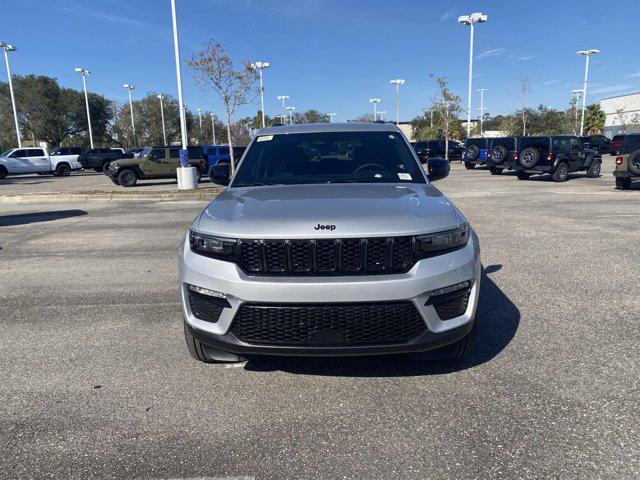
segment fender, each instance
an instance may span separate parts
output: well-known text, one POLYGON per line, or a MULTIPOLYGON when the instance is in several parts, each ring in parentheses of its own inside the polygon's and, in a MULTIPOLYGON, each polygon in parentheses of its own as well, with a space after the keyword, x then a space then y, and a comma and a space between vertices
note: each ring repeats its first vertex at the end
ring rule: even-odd
POLYGON ((569 163, 569 160, 566 155, 562 154, 558 155, 557 155, 555 160, 553 164, 554 167, 556 167, 560 164, 558 163, 564 162, 569 163))
POLYGON ((590 168, 593 163, 597 161, 602 162, 602 156, 599 154, 595 152, 588 152, 586 156, 583 167, 587 169, 590 168))

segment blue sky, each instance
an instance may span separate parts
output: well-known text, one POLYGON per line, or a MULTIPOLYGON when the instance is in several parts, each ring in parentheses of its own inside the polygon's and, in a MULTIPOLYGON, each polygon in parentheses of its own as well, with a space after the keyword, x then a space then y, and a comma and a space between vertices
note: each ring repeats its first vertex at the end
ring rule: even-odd
MULTIPOLYGON (((585 61, 574 52, 581 49, 599 48, 602 53, 591 60, 589 101, 640 90, 640 58, 636 50, 640 39, 636 24, 640 6, 637 0, 619 0, 614 3, 580 0, 533 1, 515 0, 474 1, 282 0, 178 0, 182 59, 186 59, 212 37, 221 42, 235 60, 268 60, 273 67, 265 71, 265 109, 271 116, 280 112, 276 95, 287 94, 298 111, 310 108, 337 113, 337 122, 370 111, 369 97, 382 98, 379 110, 386 110, 390 119, 394 110, 394 91, 387 81, 399 77, 407 80, 401 91, 401 118, 406 121, 422 111, 434 94, 434 82, 427 74, 447 75, 452 89, 466 101, 469 29, 456 23, 457 16, 478 11, 489 14, 489 21, 476 27, 474 74, 474 114, 480 102, 475 88, 487 88, 486 105, 490 114, 508 113, 517 107, 516 91, 520 74, 530 76, 534 87, 527 104, 565 107, 574 88, 581 88, 585 61)), ((63 85, 80 89, 82 79, 72 70, 79 65, 92 71, 88 88, 122 103, 127 99, 122 83, 134 83, 137 96, 153 90, 177 95, 169 0, 28 0, 5 7, 1 40, 15 44, 19 50, 10 57, 14 74, 36 73, 57 77, 63 85)), ((212 93, 202 93, 187 71, 183 69, 185 101, 190 108, 222 110, 220 100, 212 93)), ((257 111, 258 101, 239 110, 237 118, 257 111)), ((6 80, 5 69, 1 68, 0 78, 6 80)))

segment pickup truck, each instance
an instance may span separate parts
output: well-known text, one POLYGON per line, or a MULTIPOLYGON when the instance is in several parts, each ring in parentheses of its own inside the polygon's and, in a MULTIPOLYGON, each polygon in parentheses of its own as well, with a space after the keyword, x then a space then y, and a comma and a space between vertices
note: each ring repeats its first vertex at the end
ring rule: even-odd
POLYGON ((97 172, 107 172, 110 162, 123 158, 133 158, 133 153, 124 153, 123 149, 113 148, 115 149, 107 148, 96 148, 88 150, 78 158, 84 169, 93 169, 97 172))
POLYGON ((58 176, 68 176, 74 170, 78 170, 82 168, 81 164, 77 162, 78 154, 71 154, 67 152, 56 149, 49 154, 46 149, 37 147, 31 148, 13 148, 5 152, 0 155, 0 179, 4 178, 8 175, 17 175, 33 173, 44 174, 52 174, 58 176))

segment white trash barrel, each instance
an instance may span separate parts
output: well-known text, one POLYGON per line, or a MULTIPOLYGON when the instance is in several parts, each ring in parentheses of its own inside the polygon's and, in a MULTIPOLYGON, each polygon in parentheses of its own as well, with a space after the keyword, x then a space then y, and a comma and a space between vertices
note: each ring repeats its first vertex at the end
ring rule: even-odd
POLYGON ((178 189, 183 190, 190 190, 197 189, 198 181, 197 169, 194 167, 178 167, 177 171, 178 189))

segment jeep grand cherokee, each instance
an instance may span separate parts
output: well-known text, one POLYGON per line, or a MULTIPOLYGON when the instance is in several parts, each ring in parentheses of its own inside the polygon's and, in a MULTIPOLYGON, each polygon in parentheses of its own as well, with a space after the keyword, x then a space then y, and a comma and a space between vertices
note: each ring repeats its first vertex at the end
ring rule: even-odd
POLYGON ((478 300, 481 267, 478 238, 459 210, 429 182, 405 136, 392 124, 301 124, 261 130, 254 138, 229 184, 228 165, 215 165, 213 181, 230 185, 195 218, 179 249, 179 277, 187 347, 192 357, 203 362, 234 361, 254 354, 322 356, 361 355, 423 351, 443 347, 456 360, 465 354, 478 300))

